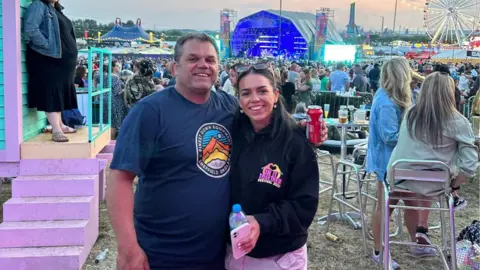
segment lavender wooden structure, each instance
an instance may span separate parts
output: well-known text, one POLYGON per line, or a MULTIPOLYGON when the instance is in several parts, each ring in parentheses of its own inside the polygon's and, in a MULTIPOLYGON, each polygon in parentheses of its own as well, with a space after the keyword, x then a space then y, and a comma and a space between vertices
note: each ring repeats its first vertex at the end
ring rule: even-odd
POLYGON ((51 135, 42 133, 45 122, 44 114, 27 108, 25 96, 28 77, 25 70, 24 55, 26 46, 21 37, 21 19, 30 0, 0 0, 1 14, 0 34, 1 38, 0 55, 0 177, 15 177, 12 183, 12 198, 3 205, 3 221, 0 225, 0 269, 23 270, 60 270, 81 269, 98 236, 99 202, 104 196, 104 184, 106 163, 111 159, 114 143, 110 138, 109 130, 92 142, 88 142, 87 128, 70 136, 70 143, 54 143, 50 141, 51 135))

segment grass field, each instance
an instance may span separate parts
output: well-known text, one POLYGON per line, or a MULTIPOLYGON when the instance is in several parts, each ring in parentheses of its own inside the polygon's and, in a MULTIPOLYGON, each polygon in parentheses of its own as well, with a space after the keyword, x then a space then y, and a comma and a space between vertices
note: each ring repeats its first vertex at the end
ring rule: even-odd
MULTIPOLYGON (((309 265, 308 269, 317 270, 327 270, 336 269, 343 270, 366 269, 381 269, 371 262, 370 258, 365 256, 362 243, 362 235, 360 230, 355 230, 349 226, 342 222, 333 222, 330 231, 340 239, 340 243, 334 243, 325 239, 325 226, 318 225, 315 220, 310 229, 310 233, 308 242, 309 250, 309 265)), ((115 237, 109 221, 105 203, 100 203, 100 231, 98 239, 83 269, 86 270, 98 269, 105 270, 115 270, 116 248, 115 237), (95 265, 94 260, 98 253, 108 247, 109 253, 105 261, 95 265)), ((480 182, 478 176, 474 179, 471 179, 469 183, 463 186, 460 194, 468 200, 468 206, 462 210, 456 213, 456 230, 457 234, 474 220, 480 218, 480 203, 479 198, 480 182)), ((394 246, 392 250, 392 256, 402 267, 402 269, 413 269, 432 270, 442 269, 442 265, 439 258, 424 259, 416 259, 411 256, 408 248, 402 247, 394 246)), ((330 192, 322 194, 318 208, 317 217, 326 215, 328 210, 330 192)), ((11 184, 4 184, 3 191, 0 197, 0 203, 5 202, 10 196, 11 184)), ((322 179, 327 180, 332 180, 331 170, 326 167, 322 166, 320 170, 322 179)), ((429 232, 434 243, 439 243, 439 230, 429 232)), ((431 223, 438 223, 438 215, 432 213, 431 218, 431 223)), ((0 208, 0 218, 3 212, 0 208)), ((371 240, 368 245, 371 247, 371 240)), ((351 203, 355 203, 354 199, 351 203)))

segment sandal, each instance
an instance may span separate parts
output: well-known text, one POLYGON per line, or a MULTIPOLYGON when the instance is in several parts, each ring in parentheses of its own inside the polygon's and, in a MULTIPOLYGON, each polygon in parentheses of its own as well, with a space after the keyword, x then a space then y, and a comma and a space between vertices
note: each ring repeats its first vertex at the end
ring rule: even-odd
POLYGON ((68 137, 67 137, 61 132, 54 132, 52 135, 52 141, 57 142, 67 142, 69 141, 68 137))
POLYGON ((77 131, 74 129, 68 126, 64 126, 63 125, 62 130, 64 134, 76 133, 77 131))

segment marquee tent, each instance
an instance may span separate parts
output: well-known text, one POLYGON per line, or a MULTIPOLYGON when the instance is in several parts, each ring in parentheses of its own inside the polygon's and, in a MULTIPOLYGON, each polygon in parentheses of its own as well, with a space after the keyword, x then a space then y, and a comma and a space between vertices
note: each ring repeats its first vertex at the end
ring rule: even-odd
MULTIPOLYGON (((137 19, 136 25, 130 27, 122 26, 121 22, 119 18, 117 18, 114 26, 112 30, 100 37, 100 41, 118 42, 135 41, 150 42, 150 35, 143 28, 141 24, 141 19, 137 19)), ((153 37, 153 41, 156 42, 159 40, 153 37)))

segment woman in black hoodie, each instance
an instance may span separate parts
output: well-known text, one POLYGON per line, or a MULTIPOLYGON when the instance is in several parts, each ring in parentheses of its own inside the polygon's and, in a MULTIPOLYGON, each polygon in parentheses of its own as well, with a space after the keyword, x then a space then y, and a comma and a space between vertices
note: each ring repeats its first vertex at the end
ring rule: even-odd
POLYGON ((233 133, 232 165, 230 175, 232 204, 240 204, 248 219, 251 229, 250 236, 240 242, 240 248, 248 253, 245 257, 235 260, 231 253, 231 249, 227 248, 226 268, 230 270, 242 269, 247 270, 274 270, 279 269, 300 270, 307 269, 307 250, 306 246, 308 231, 317 210, 319 187, 319 173, 315 152, 306 138, 305 134, 291 118, 280 100, 279 91, 272 71, 265 63, 239 68, 238 87, 240 108, 235 117, 233 133))

